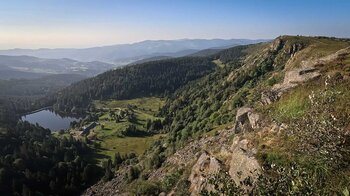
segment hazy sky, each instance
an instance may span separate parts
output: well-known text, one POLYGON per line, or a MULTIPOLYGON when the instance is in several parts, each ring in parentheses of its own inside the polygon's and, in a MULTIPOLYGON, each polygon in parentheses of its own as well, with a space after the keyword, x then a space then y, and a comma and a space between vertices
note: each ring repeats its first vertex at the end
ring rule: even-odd
POLYGON ((343 37, 350 37, 350 0, 233 0, 20 0, 0 0, 0 49, 13 48, 69 47, 85 47, 123 43, 128 43, 151 39, 209 38, 273 38, 282 34, 321 35, 343 37))

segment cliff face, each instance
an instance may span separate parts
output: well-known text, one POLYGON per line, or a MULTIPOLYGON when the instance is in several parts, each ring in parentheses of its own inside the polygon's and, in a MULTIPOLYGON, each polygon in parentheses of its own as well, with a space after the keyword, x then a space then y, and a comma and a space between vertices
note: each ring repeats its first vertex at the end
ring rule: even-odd
MULTIPOLYGON (((225 89, 227 85, 232 85, 248 70, 259 70, 260 74, 251 85, 248 80, 242 88, 247 88, 252 93, 242 98, 247 100, 254 95, 253 101, 244 101, 241 107, 230 106, 226 105, 233 102, 240 89, 233 91, 222 104, 223 107, 230 107, 230 111, 236 111, 236 115, 230 122, 207 133, 194 137, 183 143, 167 156, 158 168, 145 169, 146 154, 139 158, 138 166, 143 172, 138 179, 131 181, 123 180, 129 165, 123 165, 115 172, 115 178, 108 182, 100 182, 86 191, 83 195, 115 195, 126 194, 195 195, 211 193, 216 193, 229 195, 260 194, 264 195, 271 194, 303 195, 308 194, 329 194, 340 193, 349 189, 350 181, 348 177, 350 173, 350 117, 350 94, 348 90, 350 83, 350 42, 346 40, 323 38, 280 36, 271 43, 251 46, 245 50, 245 54, 240 61, 242 65, 221 79, 225 89), (142 181, 156 184, 160 189, 152 189, 151 185, 146 186, 142 181)), ((165 140, 160 142, 163 149, 171 149, 170 143, 165 140)), ((148 153, 157 152, 151 149, 148 153)))

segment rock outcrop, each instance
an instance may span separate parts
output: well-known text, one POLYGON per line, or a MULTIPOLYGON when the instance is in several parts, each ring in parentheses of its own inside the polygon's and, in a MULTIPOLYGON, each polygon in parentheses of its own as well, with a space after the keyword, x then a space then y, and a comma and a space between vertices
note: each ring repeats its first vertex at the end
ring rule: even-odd
POLYGON ((277 38, 271 43, 270 48, 272 51, 277 51, 281 49, 282 47, 283 49, 283 39, 282 39, 283 37, 282 36, 277 38))
POLYGON ((248 107, 241 107, 243 108, 239 108, 236 114, 236 120, 234 128, 235 132, 237 133, 254 129, 259 128, 259 118, 260 118, 258 114, 253 112, 253 109, 248 107))
POLYGON ((267 105, 272 103, 278 100, 282 95, 282 94, 288 90, 308 81, 315 79, 321 76, 321 75, 318 69, 314 67, 304 67, 306 68, 302 68, 294 69, 290 71, 286 71, 284 79, 282 83, 276 84, 273 86, 271 90, 265 91, 261 93, 261 102, 263 105, 267 105))
POLYGON ((274 91, 264 91, 266 92, 262 92, 261 95, 261 103, 264 105, 268 105, 278 100, 279 98, 278 92, 274 91))
POLYGON ((283 82, 279 84, 275 84, 272 89, 272 91, 275 91, 279 93, 279 94, 302 83, 306 82, 319 77, 321 76, 317 68, 312 67, 309 67, 305 68, 300 68, 289 71, 288 70, 285 74, 284 80, 283 82))
POLYGON ((206 152, 203 152, 195 164, 192 168, 191 173, 188 180, 190 181, 191 185, 190 184, 190 189, 191 195, 199 195, 202 191, 203 190, 208 190, 208 191, 213 188, 212 185, 209 185, 208 182, 210 176, 215 174, 219 172, 221 169, 221 163, 214 157, 210 155, 206 152))
MULTIPOLYGON (((219 131, 219 134, 211 137, 205 136, 198 140, 194 140, 190 142, 185 146, 177 151, 166 159, 163 164, 164 165, 170 168, 175 168, 177 169, 186 168, 195 164, 198 160, 197 158, 201 156, 205 150, 208 154, 212 154, 212 152, 229 151, 232 143, 229 138, 233 133, 233 127, 232 129, 219 131)), ((166 167, 162 167, 149 174, 149 180, 163 179, 169 171, 166 167)))
MULTIPOLYGON (((309 60, 305 60, 300 63, 300 68, 293 69, 288 71, 286 71, 285 75, 284 80, 283 82, 279 84, 275 84, 271 90, 276 92, 280 95, 287 90, 296 86, 302 83, 304 83, 313 79, 315 79, 321 76, 321 74, 318 69, 318 67, 334 61, 345 56, 350 54, 350 47, 346 47, 346 48, 341 49, 334 53, 321 58, 313 59, 309 60)), ((290 65, 290 62, 286 63, 290 65)), ((293 58, 289 59, 292 60, 293 58)))
POLYGON ((258 177, 261 172, 261 168, 258 162, 255 157, 256 149, 251 145, 247 139, 242 140, 238 137, 233 140, 232 148, 231 146, 232 153, 232 157, 230 162, 230 166, 229 173, 231 177, 237 185, 241 185, 243 189, 249 190, 253 187, 254 183, 258 177))

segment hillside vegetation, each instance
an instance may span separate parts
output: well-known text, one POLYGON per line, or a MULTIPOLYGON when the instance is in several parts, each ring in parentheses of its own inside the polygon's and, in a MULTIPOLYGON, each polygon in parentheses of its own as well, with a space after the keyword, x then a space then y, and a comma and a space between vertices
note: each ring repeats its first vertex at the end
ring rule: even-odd
POLYGON ((185 57, 183 58, 171 59, 151 62, 122 68, 106 72, 95 77, 74 84, 60 92, 55 97, 56 101, 55 106, 56 110, 74 112, 80 113, 86 110, 86 107, 90 104, 92 100, 119 99, 128 99, 146 96, 162 96, 167 95, 173 92, 179 87, 183 86, 188 82, 199 78, 209 73, 214 70, 215 66, 208 58, 185 57))
POLYGON ((168 97, 160 113, 167 121, 163 129, 168 133, 166 138, 156 143, 134 162, 121 165, 115 172, 115 176, 110 183, 99 182, 84 193, 89 196, 94 191, 101 189, 106 190, 100 195, 107 195, 116 191, 132 194, 149 195, 158 194, 162 192, 180 195, 214 195, 218 194, 231 195, 251 194, 256 195, 311 195, 348 194, 350 183, 349 174, 350 170, 349 149, 350 142, 349 129, 349 94, 346 89, 349 84, 350 41, 345 39, 318 37, 282 36, 269 43, 237 47, 222 51, 209 57, 220 65, 211 73, 180 88, 168 97))

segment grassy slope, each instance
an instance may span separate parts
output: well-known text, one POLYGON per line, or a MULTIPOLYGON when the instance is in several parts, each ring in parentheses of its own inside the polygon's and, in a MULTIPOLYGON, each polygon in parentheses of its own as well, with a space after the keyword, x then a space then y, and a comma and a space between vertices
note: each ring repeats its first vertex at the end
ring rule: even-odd
MULTIPOLYGON (((276 102, 267 106, 259 107, 260 112, 264 113, 265 118, 272 120, 279 123, 284 123, 288 125, 286 133, 264 133, 258 137, 252 136, 257 144, 259 150, 258 157, 263 164, 273 164, 284 167, 290 167, 291 164, 296 163, 311 175, 310 179, 317 183, 322 184, 322 191, 328 192, 339 192, 343 191, 345 187, 350 185, 350 180, 348 177, 350 170, 346 163, 349 158, 345 158, 347 149, 340 147, 341 151, 337 150, 335 152, 341 154, 336 158, 331 158, 331 154, 322 155, 317 152, 311 153, 308 152, 308 146, 318 145, 319 148, 326 152, 333 150, 330 146, 334 145, 331 137, 346 138, 343 132, 336 132, 322 133, 325 122, 331 123, 327 118, 331 112, 336 118, 334 124, 346 131, 346 126, 349 127, 348 120, 350 113, 349 105, 350 95, 348 88, 350 83, 349 79, 350 71, 346 68, 350 66, 349 61, 350 56, 348 53, 342 61, 338 59, 322 66, 321 70, 323 74, 323 78, 297 87, 286 93, 276 102), (330 87, 326 88, 325 83, 326 75, 334 78, 337 72, 341 74, 344 79, 337 82, 330 87), (310 98, 314 94, 328 101, 316 106, 311 103, 310 98), (338 162, 344 162, 342 166, 339 168, 338 162), (334 160, 329 162, 330 159, 334 160)), ((304 59, 308 60, 322 57, 332 54, 341 49, 349 46, 349 42, 343 42, 331 39, 302 38, 294 37, 291 41, 295 39, 304 39, 303 42, 309 42, 310 45, 299 53, 294 60, 290 62, 287 68, 298 67, 304 59)), ((328 127, 324 130, 330 131, 332 129, 328 127)))
POLYGON ((296 43, 302 43, 307 47, 301 52, 294 57, 293 61, 292 61, 286 65, 286 68, 290 68, 299 67, 302 65, 302 61, 305 61, 318 59, 334 53, 339 50, 350 46, 350 42, 341 41, 334 39, 325 38, 305 37, 287 36, 287 42, 291 44, 296 43))
POLYGON ((347 131, 343 125, 349 127, 347 121, 350 115, 350 105, 348 101, 350 98, 350 93, 348 90, 349 80, 341 84, 337 85, 333 88, 326 89, 324 86, 320 85, 315 82, 309 85, 299 87, 284 95, 279 101, 268 107, 268 113, 271 118, 280 123, 288 124, 287 133, 266 133, 262 137, 253 139, 257 142, 259 155, 258 157, 263 164, 273 164, 283 167, 288 167, 295 163, 301 167, 312 176, 311 179, 320 184, 324 184, 321 191, 330 192, 341 192, 346 187, 350 185, 350 178, 348 178, 350 171, 347 154, 349 149, 345 149, 346 144, 339 141, 347 140, 346 133, 342 132, 335 132, 328 128, 329 133, 323 133, 322 130, 325 122, 331 123, 326 117, 329 110, 324 108, 330 107, 332 112, 336 119, 335 125, 340 124, 341 131, 347 131), (324 103, 325 105, 312 106, 308 97, 313 93, 324 95, 326 100, 333 101, 333 103, 324 103), (309 153, 309 145, 317 145, 320 150, 313 153, 309 153), (328 152, 333 151, 338 154, 336 159, 329 154, 323 154, 318 152, 328 152), (308 114, 310 110, 319 111, 313 116, 308 114), (340 146, 336 150, 331 147, 335 143, 340 146), (336 141, 329 139, 333 137, 337 137, 336 141), (298 133, 298 128, 301 129, 298 133))

